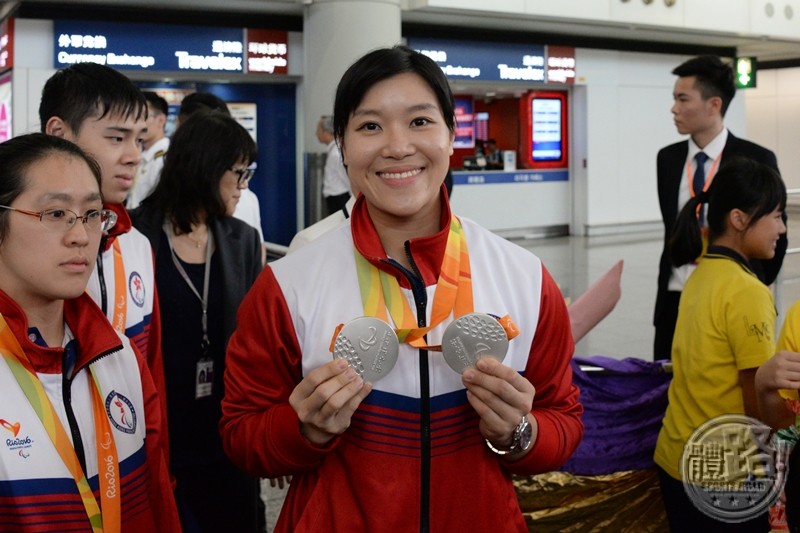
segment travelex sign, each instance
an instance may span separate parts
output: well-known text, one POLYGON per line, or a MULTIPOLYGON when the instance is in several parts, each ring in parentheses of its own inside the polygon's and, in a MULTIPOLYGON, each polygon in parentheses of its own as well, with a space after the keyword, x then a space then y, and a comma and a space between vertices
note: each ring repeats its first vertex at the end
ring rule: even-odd
MULTIPOLYGON (((155 24, 146 24, 61 20, 54 21, 54 67, 59 68, 82 62, 93 62, 110 66, 120 70, 141 70, 239 73, 252 72, 285 74, 288 54, 286 32, 266 32, 272 41, 264 42, 264 38, 251 42, 246 41, 247 32, 241 28, 218 28, 155 24)), ((257 36, 260 30, 249 30, 257 36)))
POLYGON ((408 46, 431 58, 440 66, 447 77, 451 79, 471 79, 497 81, 518 81, 542 83, 573 83, 575 75, 574 48, 508 43, 447 40, 431 38, 408 38, 408 46))

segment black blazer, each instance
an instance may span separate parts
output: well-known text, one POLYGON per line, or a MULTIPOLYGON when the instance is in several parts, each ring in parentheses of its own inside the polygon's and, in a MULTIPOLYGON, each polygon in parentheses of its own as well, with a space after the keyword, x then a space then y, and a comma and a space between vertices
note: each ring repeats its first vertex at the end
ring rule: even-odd
MULTIPOLYGON (((223 293, 223 323, 226 340, 229 339, 236 327, 236 313, 242 300, 258 276, 262 268, 261 259, 262 255, 260 239, 257 231, 243 221, 230 217, 221 217, 210 220, 209 227, 214 237, 215 249, 221 269, 223 293)), ((155 254, 156 266, 161 261, 169 261, 170 257, 158 257, 161 239, 165 237, 162 229, 165 215, 148 202, 130 212, 133 225, 147 237, 155 254)))
MULTIPOLYGON (((657 172, 658 194, 664 229, 664 245, 659 265, 658 286, 654 317, 654 325, 658 322, 665 304, 665 297, 672 269, 668 247, 669 238, 673 230, 678 213, 678 203, 679 189, 688 151, 688 140, 666 146, 660 150, 657 157, 657 172)), ((720 165, 730 158, 737 156, 745 157, 762 163, 778 171, 777 160, 773 152, 752 142, 736 137, 729 131, 726 144, 723 150, 720 165)), ((782 265, 787 247, 787 239, 785 234, 778 241, 774 258, 766 261, 750 260, 751 266, 760 279, 768 285, 774 281, 782 265)))

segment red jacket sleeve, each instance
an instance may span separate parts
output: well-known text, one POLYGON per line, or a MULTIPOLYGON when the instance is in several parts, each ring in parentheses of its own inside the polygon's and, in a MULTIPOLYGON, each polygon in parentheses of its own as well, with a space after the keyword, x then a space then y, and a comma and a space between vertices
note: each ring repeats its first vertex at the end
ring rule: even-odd
POLYGON ((534 386, 536 390, 531 413, 538 422, 538 437, 530 452, 518 461, 508 464, 507 469, 515 474, 529 475, 558 469, 574 452, 582 438, 583 430, 581 419, 583 408, 579 401, 579 391, 572 381, 571 360, 575 349, 567 309, 559 289, 547 270, 543 266, 542 295, 539 320, 532 344, 526 369, 524 375, 534 386))
POLYGON ((301 434, 299 418, 288 402, 291 392, 302 379, 301 352, 291 317, 282 293, 271 269, 267 266, 242 302, 237 315, 237 329, 232 336, 227 349, 224 381, 225 393, 222 403, 222 417, 219 425, 224 448, 229 458, 242 469, 254 476, 273 477, 292 474, 317 467, 326 453, 336 445, 338 438, 323 448, 315 447, 301 434))
POLYGON ((162 410, 162 396, 156 388, 147 365, 137 350, 137 359, 139 364, 145 409, 146 429, 145 448, 148 472, 150 479, 148 497, 155 523, 159 528, 158 532, 169 533, 181 532, 181 527, 169 472, 165 444, 166 426, 162 410))

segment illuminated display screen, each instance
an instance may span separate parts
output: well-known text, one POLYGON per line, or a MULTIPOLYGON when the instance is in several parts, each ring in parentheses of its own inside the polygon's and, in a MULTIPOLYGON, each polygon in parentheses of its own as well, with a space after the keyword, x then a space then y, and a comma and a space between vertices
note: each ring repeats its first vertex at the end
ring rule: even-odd
POLYGON ((554 161, 562 159, 562 100, 557 98, 534 98, 532 102, 532 160, 537 161, 554 161))

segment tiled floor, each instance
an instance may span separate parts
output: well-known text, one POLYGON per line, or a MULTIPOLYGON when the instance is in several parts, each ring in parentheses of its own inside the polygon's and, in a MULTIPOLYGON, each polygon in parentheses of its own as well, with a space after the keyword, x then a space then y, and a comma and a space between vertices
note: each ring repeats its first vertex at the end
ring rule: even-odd
MULTIPOLYGON (((617 358, 634 357, 652 361, 653 326, 652 317, 655 298, 658 263, 662 247, 663 234, 659 232, 597 237, 579 237, 575 236, 516 241, 539 256, 560 286, 564 295, 574 300, 620 259, 624 260, 622 279, 622 296, 615 309, 577 345, 575 355, 603 355, 617 358)), ((800 253, 787 255, 780 278, 774 289, 780 324, 784 311, 800 296, 800 253)), ((285 492, 269 488, 266 482, 262 486, 268 509, 268 525, 273 528, 285 492)), ((800 247, 800 207, 789 210, 789 247, 800 247)))

